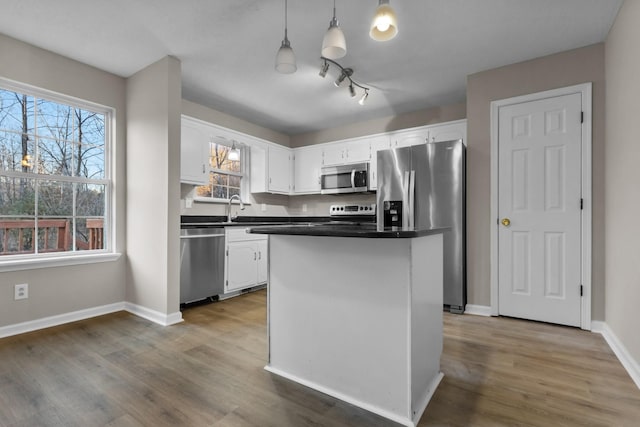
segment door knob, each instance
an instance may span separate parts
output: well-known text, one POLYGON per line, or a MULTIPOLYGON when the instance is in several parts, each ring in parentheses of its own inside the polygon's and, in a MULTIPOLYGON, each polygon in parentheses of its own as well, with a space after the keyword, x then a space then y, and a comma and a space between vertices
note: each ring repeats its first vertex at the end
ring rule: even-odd
POLYGON ((501 222, 503 226, 508 227, 510 224, 510 219, 506 218, 503 218, 501 222))

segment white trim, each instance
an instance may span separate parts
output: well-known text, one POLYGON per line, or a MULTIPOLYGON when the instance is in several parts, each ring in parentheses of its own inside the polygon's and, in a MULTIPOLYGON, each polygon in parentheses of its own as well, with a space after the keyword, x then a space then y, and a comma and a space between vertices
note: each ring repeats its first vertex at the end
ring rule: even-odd
POLYGON ((485 316, 487 317, 492 316, 492 307, 490 306, 478 305, 466 304, 464 314, 476 315, 481 316, 485 316))
MULTIPOLYGON (((414 421, 407 417, 402 417, 397 414, 346 395, 335 390, 301 378, 268 365, 263 368, 272 373, 323 393, 341 400, 398 423, 410 427, 415 427, 419 418, 414 421)), ((428 404, 436 389, 444 375, 440 372, 433 380, 429 386, 431 392, 425 397, 424 408, 420 411, 415 412, 417 417, 421 416, 428 404)))
POLYGON ((0 328, 0 338, 21 334, 60 325, 99 316, 124 310, 125 303, 120 302, 107 305, 56 315, 34 320, 1 327, 0 328))
POLYGON ((640 389, 640 363, 634 359, 627 349, 622 343, 611 329, 606 323, 599 321, 591 321, 592 328, 592 332, 602 334, 609 346, 628 373, 638 388, 640 389))
POLYGON ((128 302, 124 302, 124 310, 125 310, 133 314, 163 326, 169 326, 183 321, 181 312, 177 312, 166 314, 135 304, 128 302))
POLYGON ((95 253, 75 255, 79 252, 73 252, 74 255, 67 254, 59 256, 35 257, 9 260, 5 259, 0 260, 0 273, 4 272, 36 269, 96 263, 117 261, 121 255, 120 253, 95 253))
POLYGON ((582 110, 584 114, 584 121, 582 125, 582 195, 584 202, 582 213, 582 222, 581 237, 582 243, 581 266, 581 278, 584 292, 581 301, 581 329, 591 330, 591 300, 592 290, 591 275, 592 253, 592 124, 592 82, 580 84, 491 102, 491 179, 490 262, 491 315, 499 316, 498 297, 498 223, 498 143, 499 109, 505 106, 533 101, 541 99, 577 93, 582 95, 582 110))

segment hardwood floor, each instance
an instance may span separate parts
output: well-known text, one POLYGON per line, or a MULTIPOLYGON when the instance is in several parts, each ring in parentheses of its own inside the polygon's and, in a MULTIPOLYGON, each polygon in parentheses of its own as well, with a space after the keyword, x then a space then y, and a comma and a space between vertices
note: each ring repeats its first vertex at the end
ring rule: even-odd
MULTIPOLYGON (((162 327, 123 312, 0 340, 0 426, 211 426, 215 427, 256 426, 391 426, 395 424, 372 414, 264 371, 267 355, 265 290, 228 300, 185 310, 183 323, 169 327, 162 327)), ((601 336, 580 330, 512 319, 452 315, 445 313, 445 335, 442 367, 445 377, 420 422, 421 426, 640 426, 640 393, 601 336)))

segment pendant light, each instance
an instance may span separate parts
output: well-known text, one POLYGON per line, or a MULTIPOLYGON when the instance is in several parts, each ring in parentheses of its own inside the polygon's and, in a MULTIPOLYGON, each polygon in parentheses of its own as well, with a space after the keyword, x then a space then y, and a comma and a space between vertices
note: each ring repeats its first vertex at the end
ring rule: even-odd
POLYGON ((397 18, 394 11, 389 4, 389 0, 379 0, 379 5, 376 11, 370 30, 370 37, 377 41, 385 41, 390 40, 397 35, 397 18))
POLYGON ((290 45, 287 35, 287 0, 285 0, 285 23, 284 38, 280 47, 277 53, 276 60, 275 69, 279 72, 285 74, 289 74, 294 73, 297 69, 296 60, 295 55, 290 45))
POLYGON ((232 143, 232 147, 230 150, 228 155, 228 159, 231 161, 236 161, 240 160, 240 151, 236 146, 236 142, 234 139, 232 143))
POLYGON ((346 44, 345 37, 336 18, 336 13, 335 0, 334 1, 333 16, 328 29, 324 36, 322 46, 321 55, 326 58, 333 59, 338 59, 344 57, 346 54, 346 44))

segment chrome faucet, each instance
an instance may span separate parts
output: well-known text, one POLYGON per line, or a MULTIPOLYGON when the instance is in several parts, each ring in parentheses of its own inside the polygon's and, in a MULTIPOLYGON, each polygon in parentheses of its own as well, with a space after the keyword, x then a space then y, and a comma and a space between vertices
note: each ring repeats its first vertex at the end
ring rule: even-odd
POLYGON ((227 222, 231 222, 233 220, 237 218, 237 215, 232 217, 231 205, 233 200, 236 199, 239 201, 240 205, 240 210, 244 210, 245 208, 243 203, 239 195, 235 194, 230 197, 228 203, 228 211, 227 222))

